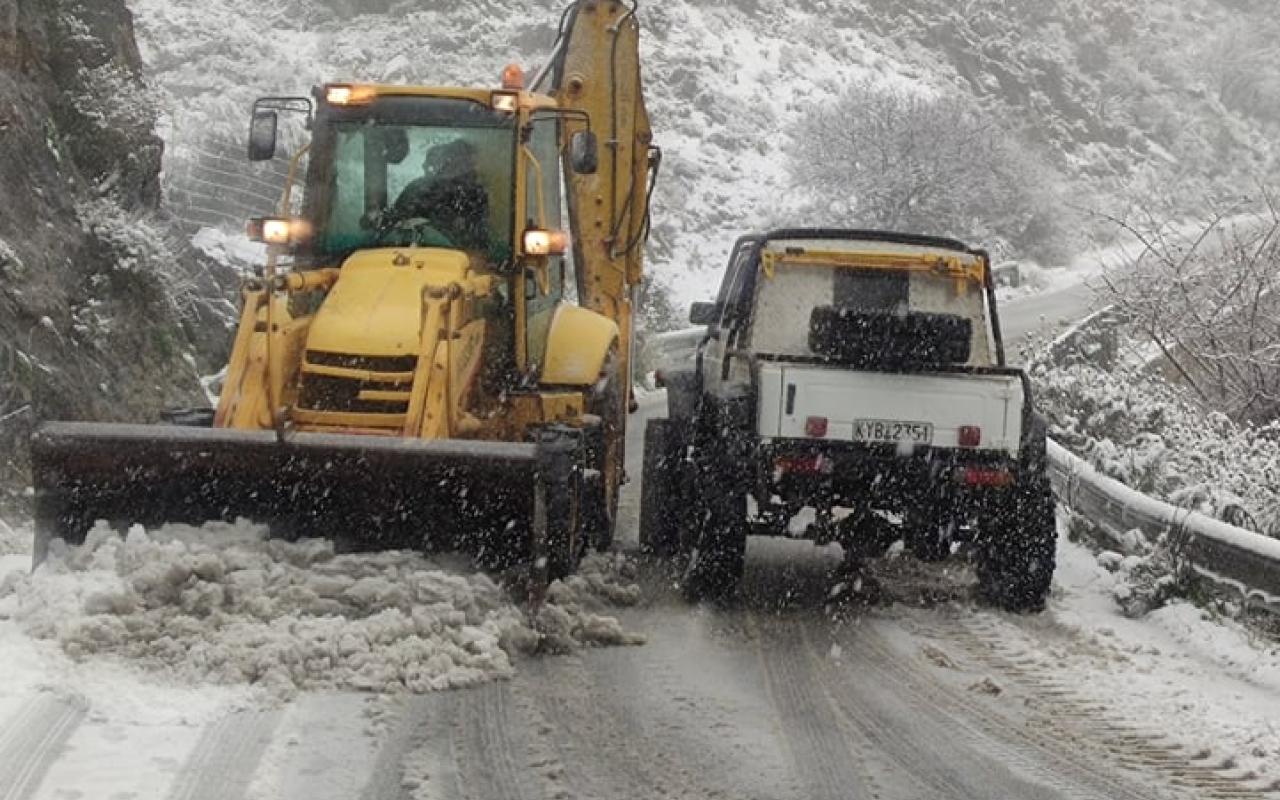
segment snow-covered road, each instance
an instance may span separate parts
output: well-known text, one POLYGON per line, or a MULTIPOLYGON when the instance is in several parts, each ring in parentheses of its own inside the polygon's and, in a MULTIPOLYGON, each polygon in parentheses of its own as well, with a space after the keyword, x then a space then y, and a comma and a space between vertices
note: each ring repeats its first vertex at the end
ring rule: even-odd
MULTIPOLYGON (((103 636, 95 653, 86 639, 32 636, 30 607, 19 623, 12 586, 0 614, 0 800, 88 798, 619 798, 1098 798, 1280 797, 1280 648, 1177 602, 1140 621, 1120 617, 1110 593, 1121 576, 1100 566, 1086 548, 1062 540, 1055 590, 1044 615, 1017 618, 973 606, 963 569, 926 568, 907 558, 883 564, 884 584, 898 602, 887 607, 826 609, 835 552, 797 542, 752 540, 742 602, 731 608, 685 605, 664 565, 639 561, 640 602, 608 611, 648 640, 640 647, 575 649, 563 656, 516 657, 512 666, 478 677, 471 688, 417 695, 359 692, 331 666, 303 657, 289 672, 310 687, 296 693, 249 687, 220 673, 156 669, 156 653, 170 652, 141 615, 113 634, 149 648, 110 647, 108 626, 75 628, 77 635, 103 636)), ((292 580, 290 551, 276 563, 255 563, 277 608, 254 605, 227 632, 236 636, 204 645, 204 658, 235 661, 256 644, 283 661, 297 656, 261 631, 291 632, 315 654, 327 632, 303 623, 309 603, 371 601, 342 581, 368 570, 400 569, 415 594, 406 616, 419 621, 429 605, 437 615, 413 639, 436 642, 443 653, 463 641, 451 669, 489 651, 489 641, 418 596, 439 594, 451 567, 386 560, 373 566, 325 562, 325 581, 292 580)), ((632 483, 624 494, 621 548, 635 548, 640 444, 645 416, 662 412, 660 396, 647 399, 631 426, 632 483)), ((58 577, 82 605, 122 602, 101 589, 102 574, 86 571, 58 577)), ((482 582, 459 575, 453 606, 481 603, 483 619, 507 619, 482 582)), ((367 617, 343 630, 373 642, 400 629, 382 617, 373 632, 367 617)), ((406 645, 392 637, 372 653, 395 660, 406 645)), ((0 558, 0 575, 26 565, 22 556, 0 558)), ((174 632, 178 646, 192 649, 199 634, 174 632)), ((25 593, 50 605, 59 598, 25 593)))
POLYGON ((1040 293, 1027 295, 1001 307, 1001 327, 1010 360, 1018 361, 1019 345, 1028 336, 1043 334, 1051 336, 1057 335, 1062 327, 1086 316, 1095 302, 1094 291, 1083 282, 1065 284, 1040 293))

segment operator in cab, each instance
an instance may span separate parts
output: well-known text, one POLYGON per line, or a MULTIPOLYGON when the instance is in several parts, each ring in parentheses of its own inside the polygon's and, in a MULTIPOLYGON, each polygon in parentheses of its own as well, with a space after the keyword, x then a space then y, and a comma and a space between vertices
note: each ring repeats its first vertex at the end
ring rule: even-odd
POLYGON ((423 162, 423 175, 407 185, 383 218, 383 224, 394 224, 407 220, 422 219, 450 240, 454 246, 464 250, 485 251, 489 242, 488 219, 488 194, 481 181, 477 167, 477 150, 473 144, 462 138, 428 149, 423 162))

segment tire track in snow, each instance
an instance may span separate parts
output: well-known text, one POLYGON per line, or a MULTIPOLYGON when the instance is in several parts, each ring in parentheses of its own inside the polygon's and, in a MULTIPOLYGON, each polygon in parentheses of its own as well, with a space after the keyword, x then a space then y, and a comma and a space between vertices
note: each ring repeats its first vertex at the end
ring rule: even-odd
POLYGON ((479 800, 530 800, 533 796, 529 781, 529 773, 520 762, 516 743, 511 735, 511 690, 508 684, 490 684, 454 698, 457 702, 455 724, 465 745, 464 752, 475 755, 477 763, 463 762, 467 797, 479 800))
POLYGON ((406 703, 394 730, 380 749, 370 780, 359 796, 365 800, 531 800, 542 795, 530 782, 534 774, 526 765, 527 745, 512 728, 518 726, 509 684, 493 684, 413 698, 406 703))
POLYGON ((193 751, 178 774, 168 795, 169 800, 228 800, 245 796, 258 766, 270 743, 282 715, 277 711, 245 711, 228 714, 205 730, 193 751))
POLYGON ((461 796, 455 775, 450 774, 451 780, 442 780, 441 765, 454 763, 447 720, 440 711, 448 701, 437 696, 412 696, 405 700, 398 719, 388 737, 379 749, 368 782, 359 795, 360 800, 407 800, 414 797, 414 787, 406 782, 408 772, 428 773, 432 784, 428 795, 434 800, 455 800, 461 796))
POLYGON ((911 667, 872 647, 863 647, 866 637, 860 627, 857 639, 847 643, 840 661, 821 655, 823 649, 814 643, 815 635, 825 635, 824 626, 809 624, 802 628, 802 639, 841 716, 864 733, 877 750, 904 772, 908 772, 922 785, 921 796, 960 800, 985 800, 991 796, 1016 797, 1025 800, 1098 800, 1105 796, 1061 786, 1062 781, 1048 771, 1038 770, 963 721, 956 721, 942 705, 920 701, 917 695, 906 689, 902 673, 911 667))
MULTIPOLYGON (((965 634, 954 639, 970 658, 995 670, 1031 695, 1029 705, 1044 713, 1043 728, 1060 736, 1076 738, 1081 732, 1108 757, 1123 765, 1149 768, 1163 773, 1174 786, 1194 788, 1205 798, 1246 796, 1280 798, 1280 780, 1264 788, 1255 776, 1235 766, 1233 758, 1219 758, 1216 762, 1177 741, 1177 730, 1158 730, 1155 726, 1130 719, 1043 668, 1025 644, 1009 633, 1009 623, 984 615, 963 618, 960 628, 965 634)), ((1030 631, 1015 620, 1011 627, 1026 636, 1030 631)))
POLYGON ((796 619, 763 620, 752 614, 747 623, 757 634, 758 650, 769 693, 785 735, 797 775, 804 784, 804 797, 814 800, 836 800, 916 796, 915 792, 887 791, 883 779, 890 776, 887 772, 871 767, 869 756, 873 749, 865 738, 848 729, 818 678, 811 656, 798 631, 796 619))
POLYGON ((86 702, 78 698, 66 699, 47 694, 42 694, 30 700, 7 722, 0 736, 0 800, 26 800, 34 795, 52 764, 59 758, 67 740, 84 718, 88 707, 86 702))
POLYGON ((957 735, 1021 773, 1056 789, 1060 795, 1073 800, 1150 800, 1188 797, 1185 793, 1157 786, 1114 769, 1108 769, 1088 742, 1042 734, 1033 726, 994 709, 962 689, 942 683, 910 654, 893 645, 886 634, 902 625, 902 621, 872 619, 860 627, 857 641, 844 640, 846 652, 856 650, 871 657, 869 664, 875 680, 883 686, 895 686, 904 705, 937 716, 940 725, 954 727, 957 735))

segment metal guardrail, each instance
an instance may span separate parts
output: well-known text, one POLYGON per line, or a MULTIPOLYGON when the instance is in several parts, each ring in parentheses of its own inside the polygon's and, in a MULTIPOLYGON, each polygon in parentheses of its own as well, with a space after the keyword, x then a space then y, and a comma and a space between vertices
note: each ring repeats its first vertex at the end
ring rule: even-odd
MULTIPOLYGON (((1152 498, 1106 476, 1053 440, 1049 444, 1051 479, 1058 500, 1089 521, 1118 551, 1133 552, 1130 532, 1139 530, 1148 544, 1165 537, 1176 560, 1189 566, 1196 575, 1235 592, 1251 603, 1262 604, 1280 613, 1280 540, 1228 524, 1220 520, 1152 498)), ((1097 352, 1106 350, 1106 330, 1122 319, 1114 307, 1107 307, 1077 322, 1050 344, 1041 358, 1060 365, 1083 355, 1115 357, 1115 353, 1097 352)))
POLYGON ((1049 441, 1050 477, 1055 493, 1062 502, 1091 523, 1120 551, 1133 551, 1129 532, 1138 530, 1149 543, 1166 537, 1176 559, 1187 564, 1199 576, 1238 592, 1249 601, 1280 609, 1280 540, 1235 527, 1195 511, 1177 507, 1142 494, 1115 480, 1107 477, 1057 443, 1049 441))

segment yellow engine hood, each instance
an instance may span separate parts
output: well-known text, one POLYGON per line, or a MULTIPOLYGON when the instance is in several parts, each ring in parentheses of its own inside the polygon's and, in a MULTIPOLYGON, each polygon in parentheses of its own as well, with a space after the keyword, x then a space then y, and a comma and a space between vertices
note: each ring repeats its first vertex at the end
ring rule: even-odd
POLYGON ((339 278, 317 313, 308 337, 307 350, 366 356, 405 356, 418 355, 423 291, 428 286, 444 287, 464 281, 470 261, 464 252, 434 248, 397 248, 362 251, 350 256, 342 267, 339 278))

